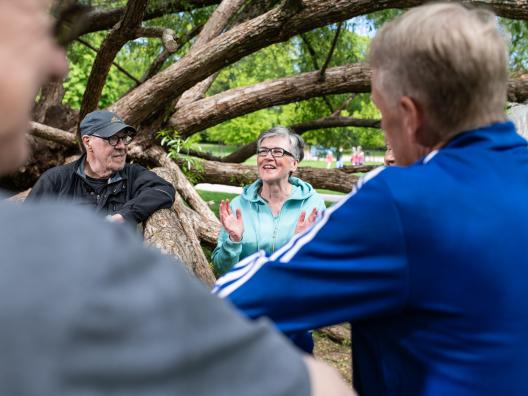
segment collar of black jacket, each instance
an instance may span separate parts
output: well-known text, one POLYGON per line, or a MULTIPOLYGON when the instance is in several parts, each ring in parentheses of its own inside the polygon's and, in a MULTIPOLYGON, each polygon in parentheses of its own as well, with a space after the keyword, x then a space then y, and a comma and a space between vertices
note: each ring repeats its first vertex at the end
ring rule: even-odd
MULTIPOLYGON (((79 176, 84 180, 86 180, 86 174, 84 168, 84 166, 86 158, 86 154, 83 154, 77 161, 75 173, 79 176)), ((113 173, 108 179, 108 184, 111 184, 127 179, 126 174, 126 173, 123 168, 123 170, 113 173)))

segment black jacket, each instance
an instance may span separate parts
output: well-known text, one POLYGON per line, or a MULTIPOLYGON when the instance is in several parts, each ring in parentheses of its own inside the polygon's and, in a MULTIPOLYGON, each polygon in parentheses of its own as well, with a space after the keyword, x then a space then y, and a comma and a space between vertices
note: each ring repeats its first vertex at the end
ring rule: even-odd
POLYGON ((137 164, 126 164, 122 170, 115 173, 108 179, 108 183, 101 193, 97 194, 87 181, 84 171, 84 165, 85 155, 78 160, 69 164, 48 169, 35 184, 26 200, 38 200, 44 197, 52 196, 58 198, 72 199, 81 204, 90 206, 106 215, 121 214, 128 222, 139 223, 144 221, 154 212, 159 209, 172 207, 175 196, 175 191, 172 185, 154 173, 137 164))

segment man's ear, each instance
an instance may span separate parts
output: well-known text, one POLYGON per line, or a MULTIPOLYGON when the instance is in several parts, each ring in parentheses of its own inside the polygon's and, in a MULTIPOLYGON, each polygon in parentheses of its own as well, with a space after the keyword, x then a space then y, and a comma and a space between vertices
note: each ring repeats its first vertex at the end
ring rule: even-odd
POLYGON ((423 126, 423 112, 421 106, 412 98, 408 96, 402 96, 399 103, 402 116, 402 122, 405 133, 407 134, 411 141, 420 142, 423 126))
POLYGON ((437 137, 433 130, 430 127, 425 116, 425 112, 423 107, 419 102, 412 98, 407 96, 403 96, 400 101, 400 107, 403 115, 404 127, 410 138, 424 148, 433 147, 437 144, 437 137))
POLYGON ((86 152, 91 151, 92 151, 92 148, 90 142, 90 137, 86 135, 82 136, 82 144, 84 145, 85 149, 86 152))

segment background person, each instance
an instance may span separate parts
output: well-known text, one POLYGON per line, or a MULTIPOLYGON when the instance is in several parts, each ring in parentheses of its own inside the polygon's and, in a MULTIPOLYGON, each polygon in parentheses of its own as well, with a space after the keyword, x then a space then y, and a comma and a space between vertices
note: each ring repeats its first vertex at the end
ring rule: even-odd
POLYGON ((157 210, 171 207, 175 198, 175 191, 173 186, 162 178, 138 164, 126 164, 127 147, 136 133, 134 128, 124 123, 122 119, 113 112, 101 110, 97 110, 86 115, 80 124, 80 132, 85 152, 79 159, 71 163, 48 169, 35 184, 29 194, 27 200, 32 201, 52 196, 64 199, 73 199, 78 203, 92 207, 118 222, 127 221, 134 224, 146 221, 149 216, 157 210))
POLYGON ((331 150, 327 150, 327 154, 326 155, 325 160, 327 164, 327 169, 330 169, 334 160, 334 158, 331 150))
POLYGON ((435 3, 412 9, 381 28, 373 39, 369 57, 372 70, 372 99, 381 112, 384 132, 397 166, 379 168, 366 176, 353 193, 324 213, 322 219, 269 258, 261 254, 249 257, 217 282, 217 294, 230 300, 251 317, 268 316, 286 333, 351 321, 353 330, 352 344, 354 384, 361 395, 528 395, 528 335, 528 259, 525 251, 528 244, 528 144, 504 116, 508 80, 506 47, 491 11, 468 9, 457 3, 435 3))
MULTIPOLYGON (((192 395, 262 395, 348 395, 352 393, 329 367, 299 353, 264 321, 253 324, 243 319, 226 304, 213 296, 174 259, 146 247, 132 230, 103 221, 91 212, 64 202, 32 202, 22 205, 2 200, 0 204, 0 249, 2 256, 0 263, 0 395, 7 395, 192 395)), ((22 165, 29 154, 26 137, 37 88, 52 76, 63 77, 67 68, 63 50, 58 48, 50 34, 49 2, 42 0, 0 0, 0 140, 0 175, 4 175, 22 165)))
POLYGON ((224 200, 220 203, 220 220, 223 226, 215 249, 212 254, 213 265, 217 273, 223 274, 242 259, 260 250, 272 254, 289 241, 294 234, 302 231, 314 222, 317 215, 325 209, 324 201, 310 184, 290 175, 297 169, 299 162, 303 159, 304 145, 302 138, 286 127, 278 126, 260 134, 257 143, 257 170, 259 178, 253 183, 243 188, 243 193, 231 202, 224 200))

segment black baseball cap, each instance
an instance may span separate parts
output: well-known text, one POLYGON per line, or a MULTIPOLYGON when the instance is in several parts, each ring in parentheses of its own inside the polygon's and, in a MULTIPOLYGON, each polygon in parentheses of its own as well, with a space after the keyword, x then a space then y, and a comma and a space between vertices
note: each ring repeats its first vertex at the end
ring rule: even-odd
POLYGON ((91 135, 106 138, 108 138, 125 129, 131 134, 136 134, 136 129, 131 126, 126 124, 118 115, 112 112, 103 110, 96 110, 86 115, 80 124, 80 132, 81 136, 87 135, 91 135))

